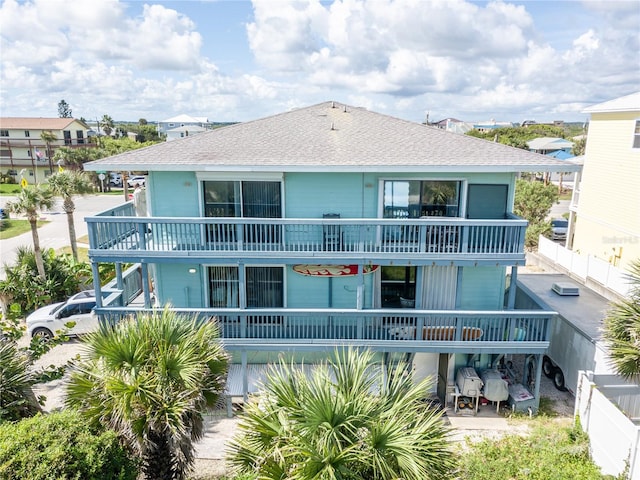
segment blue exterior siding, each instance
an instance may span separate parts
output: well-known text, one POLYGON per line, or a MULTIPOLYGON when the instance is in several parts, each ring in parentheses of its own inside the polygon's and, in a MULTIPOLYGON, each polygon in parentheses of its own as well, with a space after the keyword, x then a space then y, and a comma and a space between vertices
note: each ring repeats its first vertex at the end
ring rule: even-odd
POLYGON ((206 272, 204 268, 199 265, 191 264, 173 264, 161 263, 154 266, 157 280, 156 289, 156 295, 162 304, 169 303, 174 307, 183 308, 192 308, 205 306, 205 300, 206 272), (189 273, 189 269, 196 269, 196 273, 189 273))
MULTIPOLYGON (((446 174, 425 176, 411 173, 400 173, 394 174, 313 172, 309 173, 288 173, 283 177, 285 218, 320 218, 327 213, 338 213, 343 218, 374 218, 380 216, 380 182, 384 179, 466 179, 467 183, 496 184, 509 184, 509 204, 512 204, 514 175, 509 173, 481 174, 446 174)), ((356 308, 358 277, 338 278, 334 279, 306 277, 293 272, 290 265, 285 270, 286 306, 290 308, 356 308)), ((195 172, 151 172, 148 178, 148 187, 151 191, 149 209, 153 217, 197 217, 201 215, 202 207, 201 189, 195 172)), ((160 263, 154 266, 156 295, 161 302, 168 302, 177 307, 207 307, 206 266, 197 265, 160 263), (189 268, 197 268, 197 274, 188 273, 189 268)), ((457 308, 480 309, 502 309, 505 268, 462 267, 460 290, 457 295, 457 308)), ((364 308, 372 308, 376 303, 374 287, 374 275, 365 275, 364 308)), ((251 173, 238 174, 238 178, 251 179, 251 173)), ((312 258, 300 262, 314 263, 312 258)), ((461 203, 465 201, 463 191, 461 203)), ((220 178, 230 178, 226 175, 220 178)))
POLYGON ((200 216, 202 200, 199 195, 200 189, 194 172, 154 172, 149 175, 147 188, 153 193, 150 199, 149 209, 152 216, 185 217, 200 216))
POLYGON ((354 218, 373 217, 377 216, 377 182, 371 175, 357 174, 315 173, 311 174, 297 173, 286 174, 285 183, 285 194, 286 218, 321 218, 323 214, 332 213, 338 213, 343 218, 354 218))
POLYGON ((475 309, 484 310, 499 309, 503 308, 505 288, 505 277, 506 273, 504 267, 463 267, 460 288, 458 295, 457 307, 461 309, 475 309))

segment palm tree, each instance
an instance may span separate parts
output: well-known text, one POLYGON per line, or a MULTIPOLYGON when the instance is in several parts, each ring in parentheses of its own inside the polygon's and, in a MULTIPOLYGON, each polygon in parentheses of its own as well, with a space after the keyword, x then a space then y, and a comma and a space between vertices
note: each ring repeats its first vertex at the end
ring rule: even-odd
POLYGON ((604 322, 604 341, 608 348, 610 357, 617 373, 625 378, 638 380, 640 376, 640 258, 631 264, 628 276, 631 287, 629 293, 626 298, 620 301, 612 302, 604 322))
POLYGON ((53 195, 50 189, 37 184, 23 188, 17 196, 15 200, 7 203, 6 208, 11 212, 26 216, 30 224, 38 274, 41 278, 45 279, 45 271, 39 239, 37 224, 38 216, 38 212, 52 207, 54 203, 53 195))
POLYGON ((219 339, 218 326, 213 322, 202 322, 182 316, 169 309, 124 319, 112 328, 105 326, 86 337, 86 355, 75 367, 68 384, 66 404, 78 408, 90 420, 115 430, 121 437, 140 457, 143 472, 147 479, 162 480, 180 480, 189 472, 194 460, 194 442, 203 436, 203 413, 206 408, 215 405, 224 389, 227 364, 227 358, 219 339))
POLYGON ((103 129, 106 135, 109 137, 114 128, 114 123, 113 119, 109 115, 105 114, 102 118, 100 125, 103 129))
POLYGON ((50 173, 53 173, 53 157, 51 147, 51 143, 55 142, 58 140, 55 134, 51 131, 43 131, 39 137, 45 142, 47 150, 47 155, 49 163, 50 173))
POLYGON ((63 198, 63 208, 67 215, 70 242, 73 257, 75 261, 78 261, 77 245, 75 227, 73 214, 75 210, 75 204, 73 200, 73 195, 82 195, 93 192, 93 184, 84 172, 62 171, 49 177, 48 183, 49 187, 55 196, 63 198))
POLYGON ((336 352, 336 358, 318 366, 309 378, 302 370, 283 361, 269 372, 259 399, 248 403, 239 423, 239 433, 229 445, 229 462, 237 474, 255 474, 262 479, 392 479, 423 480, 452 478, 454 459, 448 440, 450 429, 441 421, 441 411, 425 404, 423 400, 430 379, 415 385, 404 364, 390 369, 386 378, 383 366, 374 366, 372 352, 351 349, 336 352))
POLYGON ((40 406, 31 388, 36 382, 36 376, 32 368, 32 362, 27 352, 18 348, 16 342, 8 338, 0 338, 0 423, 7 420, 11 421, 34 415, 41 410, 40 406))

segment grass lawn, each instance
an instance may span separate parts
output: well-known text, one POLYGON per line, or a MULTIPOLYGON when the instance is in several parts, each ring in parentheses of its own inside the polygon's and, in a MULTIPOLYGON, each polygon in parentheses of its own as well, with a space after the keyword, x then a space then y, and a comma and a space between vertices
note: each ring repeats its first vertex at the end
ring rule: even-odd
POLYGON ((14 195, 18 193, 21 189, 21 188, 20 184, 7 184, 3 183, 1 184, 0 185, 0 195, 14 195))
MULTIPOLYGON (((28 220, 6 219, 1 222, 0 228, 0 239, 6 239, 11 238, 26 232, 30 232, 30 225, 28 220)), ((48 221, 38 221, 36 226, 40 227, 48 223, 48 221)))
MULTIPOLYGON (((78 254, 78 262, 87 262, 87 264, 89 260, 88 255, 88 248, 77 246, 78 254)), ((70 257, 72 254, 71 248, 69 245, 57 250, 55 254, 68 254, 70 257)))

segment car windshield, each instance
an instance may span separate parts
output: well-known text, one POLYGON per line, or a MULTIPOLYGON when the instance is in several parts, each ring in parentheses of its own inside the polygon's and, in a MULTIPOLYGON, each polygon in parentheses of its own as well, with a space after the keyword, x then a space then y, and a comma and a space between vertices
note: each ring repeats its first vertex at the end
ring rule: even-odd
POLYGON ((64 302, 54 308, 50 313, 53 314, 57 313, 59 310, 67 304, 67 302, 64 302))
POLYGON ((552 226, 557 227, 566 227, 568 226, 568 222, 565 220, 556 220, 552 221, 552 226))

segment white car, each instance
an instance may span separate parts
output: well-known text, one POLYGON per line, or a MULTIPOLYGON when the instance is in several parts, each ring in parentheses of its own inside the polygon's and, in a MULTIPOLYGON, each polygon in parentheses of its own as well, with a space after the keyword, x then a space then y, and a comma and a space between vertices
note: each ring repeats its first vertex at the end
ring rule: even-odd
POLYGON ((26 321, 28 333, 30 337, 39 337, 45 339, 50 339, 60 330, 66 329, 65 334, 73 336, 79 335, 99 329, 99 322, 98 318, 93 311, 96 305, 95 294, 94 290, 86 290, 72 296, 67 301, 57 303, 43 307, 35 311, 27 317, 26 321), (74 325, 70 328, 65 327, 68 322, 74 322, 74 325))
POLYGON ((142 186, 140 187, 145 186, 146 180, 144 176, 132 176, 127 179, 128 186, 131 187, 142 186))

